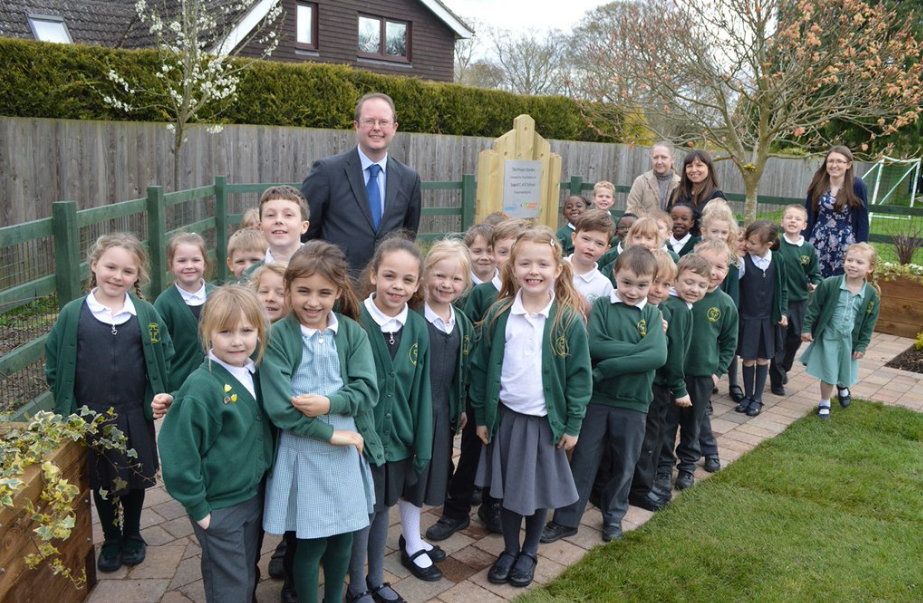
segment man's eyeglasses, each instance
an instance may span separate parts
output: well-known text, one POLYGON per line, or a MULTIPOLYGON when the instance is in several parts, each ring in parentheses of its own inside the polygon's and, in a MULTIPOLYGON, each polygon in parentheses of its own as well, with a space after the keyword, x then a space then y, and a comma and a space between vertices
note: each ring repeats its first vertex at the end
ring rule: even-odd
POLYGON ((360 123, 364 128, 371 129, 377 126, 382 129, 389 129, 395 123, 391 120, 383 119, 384 120, 379 120, 368 118, 367 119, 363 119, 360 123))

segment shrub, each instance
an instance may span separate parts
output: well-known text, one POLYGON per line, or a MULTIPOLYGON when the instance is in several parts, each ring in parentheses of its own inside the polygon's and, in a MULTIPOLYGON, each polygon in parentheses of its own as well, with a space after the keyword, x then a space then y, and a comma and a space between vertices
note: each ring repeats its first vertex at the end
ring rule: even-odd
MULTIPOLYGON (((315 63, 301 64, 235 59, 252 63, 240 83, 238 100, 217 114, 201 116, 201 121, 217 121, 223 123, 347 129, 352 125, 352 107, 361 95, 376 90, 392 95, 398 108, 398 120, 402 131, 454 135, 496 137, 510 130, 513 118, 526 112, 535 119, 537 132, 549 139, 603 141, 587 124, 578 102, 564 97, 533 97, 506 92, 424 81, 415 78, 382 75, 346 66, 315 63)), ((126 114, 103 103, 102 96, 125 94, 110 82, 106 74, 113 69, 137 89, 156 88, 157 54, 154 50, 124 50, 82 45, 68 45, 0 38, 0 116, 103 120, 171 121, 163 110, 150 106, 126 114)), ((147 104, 139 91, 131 104, 142 107, 147 104)))

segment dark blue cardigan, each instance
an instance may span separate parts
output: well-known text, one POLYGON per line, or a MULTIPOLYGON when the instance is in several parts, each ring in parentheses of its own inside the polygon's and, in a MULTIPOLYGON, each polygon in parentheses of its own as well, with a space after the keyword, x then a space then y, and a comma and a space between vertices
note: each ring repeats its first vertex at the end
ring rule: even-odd
MULTIPOLYGON (((859 209, 849 208, 848 212, 848 216, 851 223, 856 242, 867 242, 869 238, 869 214, 867 196, 867 187, 861 177, 856 176, 853 185, 853 190, 856 195, 862 202, 862 207, 859 209)), ((806 228, 802 233, 807 240, 811 239, 812 232, 818 217, 813 211, 810 193, 806 198, 805 205, 808 215, 806 228)))

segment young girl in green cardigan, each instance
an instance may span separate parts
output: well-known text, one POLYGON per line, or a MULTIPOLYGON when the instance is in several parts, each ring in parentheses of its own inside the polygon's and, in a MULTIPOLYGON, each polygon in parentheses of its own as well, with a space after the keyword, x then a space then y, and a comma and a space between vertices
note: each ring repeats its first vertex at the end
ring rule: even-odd
POLYGON ((264 416, 257 369, 265 348, 269 325, 255 294, 235 284, 214 290, 204 305, 199 330, 207 355, 202 364, 187 378, 165 418, 159 436, 159 446, 163 463, 163 477, 168 493, 185 507, 202 550, 201 569, 206 600, 210 603, 249 603, 253 600, 257 579, 256 563, 260 552, 263 478, 272 463, 273 436, 268 419, 264 416))
POLYGON ((504 549, 488 573, 489 582, 524 587, 532 582, 537 561, 537 551, 548 509, 563 507, 577 501, 578 495, 565 452, 575 446, 592 389, 590 361, 582 298, 573 286, 570 265, 563 260, 561 246, 550 229, 541 226, 520 234, 503 269, 503 285, 498 299, 489 310, 482 327, 482 333, 473 356, 470 395, 479 437, 485 446, 475 483, 490 487, 493 496, 502 500, 501 521, 504 549), (520 543, 520 529, 525 519, 525 540, 520 543))
POLYGON ((201 365, 205 355, 198 336, 198 322, 208 294, 214 287, 205 283, 204 276, 207 265, 207 252, 204 240, 200 235, 193 233, 181 233, 174 236, 169 242, 166 249, 167 265, 174 278, 174 286, 168 288, 157 297, 154 305, 163 318, 173 342, 175 352, 170 379, 172 390, 178 390, 189 375, 201 365))
POLYGON ((384 463, 372 468, 375 488, 375 503, 370 528, 355 535, 349 571, 350 579, 347 601, 360 603, 395 602, 403 600, 384 579, 384 561, 390 510, 401 499, 416 507, 422 507, 423 498, 419 488, 412 488, 425 475, 432 455, 433 431, 431 388, 429 370, 429 338, 425 319, 409 308, 408 304, 418 291, 422 274, 423 257, 417 246, 409 240, 395 234, 380 243, 367 270, 367 278, 373 292, 362 303, 360 322, 369 336, 376 368, 379 396, 374 410, 375 429, 383 445, 384 463), (368 561, 368 575, 363 575, 366 556, 368 561))
POLYGON ((286 301, 292 312, 273 325, 261 373, 261 384, 267 414, 280 432, 274 466, 267 483, 263 527, 267 533, 287 535, 285 562, 287 578, 293 577, 298 602, 313 603, 318 600, 319 568, 324 565, 324 601, 340 601, 350 560, 354 534, 367 528, 375 499, 370 464, 377 466, 384 462, 382 447, 375 430, 373 408, 379 395, 372 351, 366 332, 355 321, 359 314, 359 302, 353 292, 345 256, 337 246, 316 239, 302 246, 289 261, 284 277, 286 301))
POLYGON ((46 380, 53 393, 56 413, 66 416, 85 406, 98 413, 116 411, 111 423, 128 438, 127 447, 138 453, 134 459, 108 451, 104 457, 89 449, 90 483, 105 539, 97 566, 101 572, 114 572, 124 565, 137 565, 145 559, 145 543, 140 534, 140 520, 146 489, 154 486, 158 463, 154 426, 154 404, 164 407, 173 401, 168 381, 173 348, 167 328, 154 306, 141 299, 140 283, 148 277, 147 257, 141 243, 131 234, 116 233, 101 236, 92 247, 88 257, 92 275, 90 293, 67 304, 62 310, 45 343, 46 380))
POLYGON ((447 239, 435 243, 427 255, 424 264, 422 286, 425 300, 418 312, 425 318, 430 344, 430 375, 433 421, 433 444, 431 461, 426 472, 417 483, 405 489, 406 498, 398 501, 400 511, 402 536, 399 540, 402 564, 418 579, 432 581, 440 579, 443 573, 432 563, 444 559, 445 553, 438 547, 422 541, 420 529, 421 506, 411 501, 422 499, 423 504, 436 507, 444 506, 451 474, 454 434, 461 431, 467 422, 464 405, 468 354, 472 333, 472 324, 463 313, 454 307, 456 301, 470 286, 470 263, 467 249, 461 241, 447 239))
POLYGON ((835 383, 839 386, 838 397, 840 406, 844 408, 850 405, 849 387, 858 381, 858 360, 863 357, 871 338, 880 311, 880 293, 867 280, 873 272, 877 261, 877 252, 868 243, 856 243, 847 249, 844 265, 845 274, 825 279, 816 289, 810 301, 802 329, 802 341, 811 343, 800 359, 807 366, 806 373, 819 379, 821 399, 818 408, 818 418, 830 419, 830 401, 835 383))

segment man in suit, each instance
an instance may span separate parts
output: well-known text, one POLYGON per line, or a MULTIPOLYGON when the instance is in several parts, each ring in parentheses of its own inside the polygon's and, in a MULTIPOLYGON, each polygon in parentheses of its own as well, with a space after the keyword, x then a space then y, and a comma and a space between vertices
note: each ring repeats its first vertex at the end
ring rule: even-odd
POLYGON ((344 251, 352 273, 357 276, 370 261, 377 243, 393 230, 406 229, 415 236, 419 226, 422 205, 420 177, 414 170, 388 155, 388 148, 398 128, 393 100, 383 93, 372 93, 364 96, 357 102, 354 119, 357 147, 339 155, 316 160, 301 189, 310 206, 310 225, 304 240, 321 238, 337 245, 344 251))

